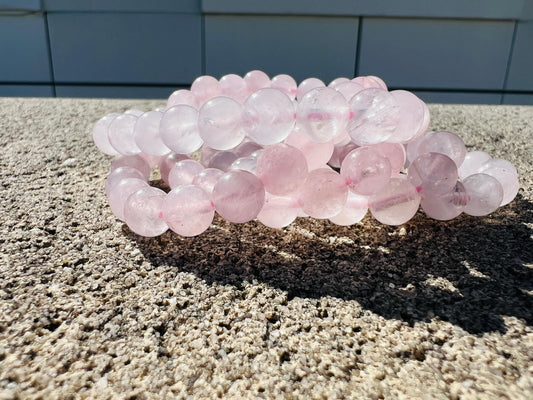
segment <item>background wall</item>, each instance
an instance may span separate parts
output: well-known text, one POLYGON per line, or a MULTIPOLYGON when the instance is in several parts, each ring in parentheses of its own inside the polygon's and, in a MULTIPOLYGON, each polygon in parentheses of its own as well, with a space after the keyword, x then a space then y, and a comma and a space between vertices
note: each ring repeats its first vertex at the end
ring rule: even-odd
POLYGON ((188 86, 199 75, 208 74, 218 77, 227 73, 243 74, 252 69, 262 69, 272 76, 288 72, 298 80, 314 75, 328 82, 336 77, 370 74, 381 76, 391 87, 412 90, 428 102, 533 104, 533 0, 405 0, 401 1, 389 0, 214 0, 0 0, 0 96, 137 97, 167 97, 175 88, 188 86))

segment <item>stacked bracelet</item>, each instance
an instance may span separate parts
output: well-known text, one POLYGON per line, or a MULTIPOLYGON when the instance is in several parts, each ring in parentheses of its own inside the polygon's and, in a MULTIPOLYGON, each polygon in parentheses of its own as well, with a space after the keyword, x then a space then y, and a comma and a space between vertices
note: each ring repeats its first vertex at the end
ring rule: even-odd
POLYGON ((507 160, 495 159, 480 151, 467 152, 462 140, 452 132, 427 132, 430 119, 428 107, 412 93, 401 90, 388 91, 384 82, 377 77, 337 78, 327 86, 317 78, 306 79, 298 85, 289 75, 279 75, 271 79, 262 71, 251 71, 244 77, 227 75, 218 80, 207 75, 197 78, 189 90, 178 90, 170 96, 165 108, 144 112, 137 110, 108 114, 97 122, 93 130, 93 139, 100 150, 109 155, 117 155, 106 183, 106 189, 112 212, 135 232, 144 236, 157 236, 170 229, 183 236, 195 236, 206 230, 212 222, 215 211, 230 222, 241 223, 256 219, 269 227, 282 228, 299 216, 327 219, 339 225, 350 225, 360 221, 369 209, 374 218, 385 224, 400 225, 412 218, 420 206, 428 216, 440 220, 451 219, 463 213, 481 217, 512 201, 519 188, 517 171, 507 160), (162 178, 170 187, 169 193, 147 184, 153 166, 159 167, 162 178))

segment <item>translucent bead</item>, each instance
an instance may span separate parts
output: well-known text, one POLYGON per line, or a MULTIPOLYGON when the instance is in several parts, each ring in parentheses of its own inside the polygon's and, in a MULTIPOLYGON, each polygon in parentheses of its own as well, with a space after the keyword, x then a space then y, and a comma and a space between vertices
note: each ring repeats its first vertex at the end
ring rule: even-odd
POLYGON ((370 195, 378 192, 386 185, 391 178, 391 165, 389 160, 382 155, 379 151, 372 147, 364 146, 353 150, 345 157, 342 163, 340 172, 350 190, 355 193, 362 195, 370 195))
POLYGON ((503 188, 496 178, 486 174, 478 173, 468 176, 463 182, 463 183, 469 199, 464 210, 466 214, 474 216, 484 216, 489 214, 496 210, 502 202, 503 196, 503 188))
POLYGON ((127 178, 123 179, 110 190, 108 197, 109 202, 111 210, 113 213, 119 220, 124 221, 124 207, 127 200, 130 195, 138 190, 142 188, 149 187, 148 183, 144 180, 139 179, 135 178, 127 178))
POLYGON ((280 143, 266 148, 261 154, 257 161, 257 176, 262 182, 266 191, 272 194, 281 196, 289 194, 297 190, 303 183, 307 176, 308 171, 306 159, 300 150, 289 145, 280 143))
POLYGON ((359 76, 351 80, 364 88, 378 88, 386 90, 388 90, 388 89, 384 81, 380 78, 376 76, 372 76, 368 75, 370 76, 359 76))
POLYGON ((373 88, 369 88, 362 91, 355 95, 349 102, 353 117, 348 124, 348 131, 354 143, 360 146, 374 144, 386 141, 394 132, 398 123, 399 119, 400 108, 395 98, 385 90, 373 88))
POLYGON ((205 103, 211 99, 221 95, 221 90, 220 85, 217 79, 211 76, 205 75, 206 76, 201 76, 195 79, 191 86, 191 91, 194 95, 197 101, 198 106, 201 107, 205 103))
POLYGON ((393 134, 388 139, 389 142, 402 143, 406 143, 414 139, 419 133, 424 122, 425 114, 424 103, 417 96, 410 92, 403 90, 397 90, 390 92, 391 96, 396 99, 396 102, 399 106, 399 112, 397 125, 393 134))
POLYGON ((298 215, 299 209, 299 204, 296 198, 290 197, 278 196, 266 193, 264 205, 257 217, 259 221, 270 228, 279 229, 287 226, 295 220, 298 215))
POLYGON ((346 202, 348 190, 343 178, 339 174, 328 167, 314 170, 309 173, 299 193, 299 199, 302 210, 311 217, 319 219, 325 219, 330 218, 340 213, 346 202))
POLYGON ((170 229, 180 235, 188 237, 195 236, 200 234, 209 228, 214 218, 214 206, 208 195, 201 187, 194 185, 185 185, 171 190, 167 195, 163 207, 163 217, 170 229))
POLYGON ((295 80, 290 76, 285 74, 281 74, 276 76, 272 79, 271 88, 279 90, 286 94, 291 100, 295 99, 297 92, 297 84, 295 80))
POLYGON ((424 194, 431 194, 435 195, 444 194, 451 191, 456 184, 458 177, 457 167, 453 161, 446 155, 438 153, 425 153, 416 158, 414 162, 408 167, 408 178, 412 185, 424 194))
POLYGON ((391 167, 391 176, 397 175, 403 168, 405 164, 406 158, 406 152, 405 148, 402 144, 396 143, 391 143, 385 142, 370 146, 379 152, 383 156, 389 160, 391 167))
POLYGON ((179 90, 175 91, 169 96, 165 110, 167 110, 172 107, 179 105, 186 105, 198 109, 199 105, 195 95, 191 91, 184 89, 179 90))
POLYGON ((300 83, 297 89, 297 100, 301 100, 306 93, 313 89, 321 87, 325 87, 325 85, 323 81, 317 78, 309 78, 307 79, 306 79, 300 83))
POLYGON ((461 182, 457 182, 454 188, 450 192, 440 195, 424 195, 421 199, 421 206, 428 217, 438 220, 449 220, 456 217, 462 213, 468 201, 468 196, 465 187, 461 182))
POLYGON ((168 178, 170 188, 175 188, 181 185, 186 185, 191 184, 195 176, 199 173, 204 169, 203 165, 196 161, 188 159, 179 162, 170 170, 168 178))
POLYGON ((240 170, 231 170, 223 175, 218 181, 213 189, 212 200, 218 213, 229 222, 242 223, 253 220, 259 213, 264 204, 265 192, 263 185, 256 176, 248 172, 240 170))
POLYGON ((341 83, 337 85, 334 89, 341 93, 346 100, 349 101, 358 93, 365 89, 360 85, 354 82, 350 81, 347 82, 341 83))
POLYGON ((115 113, 110 113, 105 116, 96 122, 93 128, 92 134, 95 145, 105 154, 110 155, 114 155, 118 154, 114 147, 110 144, 108 134, 108 129, 112 121, 121 114, 115 113))
POLYGON ((168 176, 172 168, 179 162, 189 158, 183 154, 171 153, 163 157, 162 157, 159 163, 159 168, 162 180, 168 185, 168 176))
POLYGON ((133 109, 129 109, 123 113, 127 115, 132 115, 137 117, 141 116, 144 112, 143 111, 138 109, 132 108, 133 109))
POLYGON ((247 171, 256 175, 257 169, 257 158, 253 157, 242 157, 237 159, 231 164, 231 165, 229 169, 236 170, 240 170, 247 171))
POLYGON ((123 114, 118 116, 110 123, 108 131, 109 142, 117 152, 123 155, 134 155, 140 153, 141 149, 135 144, 134 128, 138 117, 131 114, 123 114))
POLYGON ((193 179, 192 184, 201 187, 206 193, 211 194, 216 183, 224 173, 224 172, 218 169, 214 168, 206 168, 197 174, 193 179))
POLYGON ((243 157, 247 157, 251 155, 251 154, 256 151, 264 148, 260 145, 252 141, 244 141, 232 150, 238 158, 243 157))
POLYGON ((423 109, 423 117, 421 127, 420 125, 419 130, 417 133, 414 138, 410 139, 413 140, 419 137, 425 133, 428 129, 430 122, 431 118, 430 117, 430 112, 428 107, 427 104, 422 101, 421 101, 423 109))
POLYGON ((223 96, 229 97, 233 99, 242 104, 246 99, 250 93, 247 84, 243 78, 235 74, 230 74, 223 76, 220 80, 220 86, 223 96))
POLYGON ((368 198, 364 196, 358 195, 350 191, 349 190, 346 202, 340 213, 328 219, 337 225, 344 226, 349 226, 354 224, 362 220, 366 214, 368 210, 368 198))
POLYGON ((269 88, 271 85, 270 79, 267 74, 262 71, 254 70, 247 73, 244 77, 244 79, 247 85, 249 93, 252 93, 258 90, 265 88, 269 88))
MULTIPOLYGON (((142 152, 138 155, 140 156, 145 160, 150 167, 150 169, 152 169, 158 166, 159 164, 160 159, 165 156, 157 156, 148 154, 146 153, 142 152)), ((166 152, 165 155, 169 153, 169 151, 166 152)))
POLYGON ((390 180, 388 184, 380 191, 369 198, 370 211, 375 219, 384 224, 391 225, 400 225, 410 220, 417 212, 420 202, 420 197, 415 187, 411 185, 405 175, 399 175, 390 180))
POLYGON ((325 87, 323 88, 317 88, 307 92, 298 104, 297 115, 299 122, 305 129, 311 140, 322 143, 330 141, 341 134, 345 132, 348 121, 350 117, 350 108, 345 98, 338 92, 334 89, 325 87))
POLYGON ((418 156, 418 148, 420 144, 427 136, 432 134, 435 132, 426 132, 412 141, 411 141, 406 144, 406 152, 407 160, 406 164, 408 165, 414 161, 418 156))
POLYGON ((346 82, 350 82, 350 79, 349 79, 345 77, 340 77, 335 79, 328 84, 328 87, 334 88, 335 89, 338 85, 346 82))
POLYGON ((203 105, 199 112, 198 126, 200 134, 206 145, 216 150, 229 150, 241 143, 245 136, 245 132, 243 128, 242 111, 242 106, 234 100, 227 97, 216 97, 203 105))
POLYGON ((156 111, 149 111, 138 117, 135 125, 134 132, 135 142, 142 152, 150 155, 161 156, 170 152, 170 150, 163 142, 159 133, 159 124, 163 115, 163 113, 156 111))
POLYGON ((511 202, 517 194, 519 189, 519 182, 516 170, 512 164, 505 160, 497 159, 491 159, 484 163, 479 170, 480 173, 486 174, 496 178, 501 185, 503 190, 503 197, 499 206, 505 205, 511 202))
POLYGON ((319 168, 324 167, 333 154, 334 146, 332 142, 320 143, 312 141, 307 134, 304 129, 297 125, 293 131, 285 141, 285 143, 298 149, 303 153, 306 159, 309 171, 319 168))
POLYGON ((269 88, 259 90, 249 96, 244 105, 244 111, 243 115, 244 125, 247 134, 252 140, 261 145, 269 145, 281 142, 289 135, 293 128, 295 123, 295 108, 293 103, 287 95, 276 89, 269 88))
POLYGON ((134 232, 142 236, 149 237, 159 236, 168 230, 168 226, 163 219, 162 211, 166 193, 158 188, 148 186, 140 189, 131 194, 126 201, 124 208, 124 219, 129 228, 134 232))
POLYGON ((185 105, 177 105, 166 110, 161 119, 159 127, 161 139, 168 148, 177 153, 184 154, 190 154, 197 150, 202 146, 203 142, 198 129, 198 119, 199 113, 195 108, 185 105))
POLYGON ((135 155, 133 156, 120 156, 114 159, 111 165, 111 169, 112 171, 118 168, 123 167, 130 167, 140 171, 146 181, 150 178, 151 168, 144 158, 140 155, 135 155))
POLYGON ((418 154, 419 156, 423 154, 432 152, 446 155, 454 161, 458 168, 464 161, 466 153, 466 148, 461 138, 457 135, 450 132, 442 131, 440 132, 435 132, 426 136, 418 146, 418 154))
POLYGON ((115 169, 110 173, 106 179, 105 184, 105 190, 108 197, 111 191, 121 180, 131 178, 136 178, 141 180, 145 180, 146 178, 141 172, 134 168, 128 167, 120 167, 115 169))
POLYGON ((463 180, 467 177, 474 174, 479 172, 479 168, 487 161, 491 159, 490 155, 482 151, 473 151, 466 153, 464 160, 458 169, 459 177, 463 180))
POLYGON ((232 164, 238 157, 232 152, 228 151, 220 151, 211 158, 208 164, 208 168, 215 168, 223 171, 227 171, 232 164))

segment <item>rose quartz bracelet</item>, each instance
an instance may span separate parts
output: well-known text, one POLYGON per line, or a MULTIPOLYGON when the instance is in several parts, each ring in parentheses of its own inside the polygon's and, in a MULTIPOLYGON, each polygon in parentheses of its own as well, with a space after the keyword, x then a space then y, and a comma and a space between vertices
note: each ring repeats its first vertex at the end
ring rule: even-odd
POLYGON ((106 154, 116 156, 106 183, 106 191, 112 212, 140 236, 157 236, 169 229, 183 236, 195 236, 206 230, 212 222, 215 211, 230 222, 243 223, 255 219, 272 228, 283 228, 299 217, 308 216, 346 226, 359 222, 369 209, 373 217, 384 224, 401 225, 414 216, 420 206, 429 217, 446 221, 464 213, 475 216, 483 216, 512 201, 519 189, 518 174, 512 164, 479 151, 467 152, 461 137, 451 132, 428 132, 430 117, 426 104, 413 94, 403 90, 390 91, 379 77, 336 78, 327 86, 318 78, 308 78, 298 85, 289 75, 279 75, 271 79, 262 71, 251 71, 243 77, 231 74, 218 80, 210 76, 196 78, 189 90, 178 90, 170 96, 165 108, 144 112, 135 109, 106 115, 95 124, 93 134, 95 145, 106 154), (171 187, 168 193, 147 184, 153 167, 159 168, 162 179, 171 187))

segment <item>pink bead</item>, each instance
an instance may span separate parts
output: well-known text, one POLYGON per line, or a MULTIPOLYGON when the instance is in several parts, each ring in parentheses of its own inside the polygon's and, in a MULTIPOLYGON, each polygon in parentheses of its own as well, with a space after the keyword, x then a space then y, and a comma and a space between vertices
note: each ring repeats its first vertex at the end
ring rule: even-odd
POLYGON ((352 78, 352 82, 354 82, 360 85, 364 88, 378 88, 386 90, 388 90, 388 89, 385 83, 381 78, 374 76, 360 76, 353 79, 352 78))
POLYGON ((505 205, 511 202, 517 194, 519 189, 519 182, 516 170, 512 164, 505 160, 497 159, 491 159, 484 163, 479 170, 480 173, 486 174, 496 178, 501 185, 503 190, 503 197, 499 206, 505 205))
POLYGON ((138 117, 131 114, 123 114, 118 116, 110 123, 108 131, 109 142, 117 152, 123 155, 134 155, 142 152, 135 142, 134 129, 138 117))
POLYGON ((201 76, 195 79, 191 86, 191 91, 194 95, 196 99, 198 106, 200 107, 209 100, 213 98, 221 95, 221 90, 220 85, 217 79, 211 76, 205 75, 206 76, 201 76))
POLYGON ((405 148, 402 144, 396 143, 390 143, 385 142, 377 144, 370 146, 378 151, 381 155, 388 159, 391 165, 391 176, 397 175, 403 168, 405 164, 406 158, 406 152, 405 148))
POLYGON ((418 154, 419 156, 423 154, 432 152, 446 155, 454 161, 458 168, 464 161, 466 154, 466 149, 463 141, 459 136, 450 132, 442 131, 432 133, 426 136, 418 146, 418 154))
POLYGON ((195 176, 199 173, 204 169, 203 165, 196 161, 188 159, 179 162, 170 170, 168 178, 169 182, 169 186, 173 189, 181 185, 187 185, 192 183, 195 176))
POLYGON ((229 74, 224 76, 220 80, 220 87, 223 95, 231 98, 242 104, 246 99, 250 93, 247 84, 243 78, 235 74, 229 74))
POLYGON ((260 145, 252 141, 244 141, 232 150, 238 158, 239 157, 247 157, 251 155, 255 151, 263 149, 264 148, 260 145))
POLYGON ((108 195, 108 198, 111 210, 113 213, 119 220, 124 221, 124 207, 127 200, 130 195, 141 188, 150 187, 146 181, 141 179, 133 178, 127 178, 123 179, 111 189, 108 195))
POLYGON ((172 168, 179 162, 189 158, 183 154, 171 153, 163 157, 162 157, 159 163, 159 168, 162 180, 168 185, 168 176, 172 168))
POLYGON ((131 194, 126 201, 124 208, 124 219, 129 228, 134 232, 145 237, 153 237, 161 235, 168 230, 168 226, 163 219, 162 211, 166 193, 158 188, 148 186, 140 189, 131 194))
POLYGON ((354 143, 360 146, 374 144, 386 141, 394 133, 400 117, 400 108, 395 98, 389 93, 382 89, 370 88, 362 91, 355 95, 350 101, 350 107, 353 113, 353 117, 348 124, 348 131, 354 143))
POLYGON ((186 105, 198 109, 199 105, 195 95, 191 91, 184 89, 179 90, 175 91, 169 96, 165 110, 167 110, 173 106, 182 105, 186 105))
POLYGON ((294 221, 298 215, 299 209, 299 204, 296 198, 289 197, 276 196, 266 192, 265 203, 257 217, 258 220, 265 225, 271 228, 280 229, 287 226, 294 221))
POLYGON ((374 218, 383 224, 392 225, 399 225, 403 224, 412 218, 416 213, 418 209, 420 201, 420 197, 415 187, 411 185, 405 175, 399 175, 390 180, 388 184, 379 192, 371 196, 369 200, 370 210, 374 218))
POLYGON ((125 167, 120 167, 113 170, 108 176, 105 182, 105 190, 108 197, 111 191, 121 180, 129 178, 136 178, 142 180, 146 180, 146 178, 141 172, 134 168, 123 166, 125 167))
POLYGON ((243 128, 242 110, 242 106, 234 100, 227 97, 216 97, 203 105, 199 112, 198 127, 200 134, 206 145, 216 150, 229 150, 241 143, 245 136, 245 132, 243 128))
POLYGON ((390 161, 381 154, 376 148, 365 146, 353 150, 345 157, 342 163, 340 172, 350 190, 355 193, 362 195, 370 195, 378 192, 386 185, 391 178, 391 166, 390 161))
POLYGON ((118 154, 114 147, 110 144, 108 134, 108 130, 111 123, 120 114, 116 113, 110 113, 105 116, 95 123, 92 133, 95 145, 105 154, 110 155, 114 155, 118 154))
POLYGON ((224 172, 218 169, 214 168, 206 168, 197 174, 193 179, 192 184, 201 187, 206 193, 211 194, 216 183, 224 173, 224 172))
POLYGON ((180 235, 189 237, 198 235, 205 231, 211 224, 214 217, 214 206, 209 197, 208 193, 198 186, 192 185, 185 185, 171 190, 166 196, 163 208, 163 217, 170 229, 180 235))
POLYGON ((350 108, 345 98, 338 92, 334 89, 325 87, 323 88, 317 88, 307 92, 298 104, 297 115, 299 122, 313 141, 321 143, 330 141, 345 132, 348 121, 350 117, 350 108))
POLYGON ((514 165, 510 162, 507 160, 497 158, 493 158, 491 159, 486 161, 482 167, 480 168, 483 169, 489 167, 495 167, 502 168, 510 172, 516 176, 518 177, 518 172, 514 165))
POLYGON ((427 136, 433 134, 433 132, 425 132, 424 134, 407 143, 406 146, 406 153, 407 159, 406 164, 408 165, 414 161, 418 156, 418 147, 427 136))
POLYGON ((350 79, 345 77, 340 77, 335 79, 329 83, 328 87, 334 88, 335 89, 339 84, 347 82, 350 82, 350 79))
POLYGON ((458 169, 458 172, 460 179, 464 180, 465 178, 478 172, 482 165, 487 161, 491 159, 490 155, 482 151, 473 151, 466 153, 464 160, 458 169))
POLYGON ((267 74, 262 71, 254 70, 247 73, 244 77, 244 79, 247 85, 249 93, 252 93, 258 90, 265 88, 269 88, 271 85, 270 79, 267 74))
POLYGON ((326 164, 333 154, 334 146, 332 142, 320 143, 312 141, 303 129, 298 124, 293 131, 285 141, 285 143, 298 149, 303 153, 306 159, 309 171, 326 166, 326 164))
POLYGON ((359 147, 355 144, 351 142, 343 145, 335 146, 334 151, 328 163, 331 166, 335 168, 340 168, 345 157, 353 150, 359 147))
POLYGON ((289 135, 293 128, 295 123, 294 117, 295 113, 294 105, 287 95, 276 89, 268 88, 259 90, 249 96, 244 105, 244 111, 243 116, 244 128, 249 138, 261 145, 270 145, 278 143, 282 141, 289 135))
POLYGON ((349 101, 358 93, 365 89, 360 85, 351 81, 347 82, 341 83, 337 85, 336 85, 334 89, 341 93, 346 100, 349 101))
POLYGON ((197 150, 202 146, 203 142, 198 129, 198 121, 199 113, 195 108, 185 105, 177 105, 166 110, 161 119, 159 127, 161 138, 163 142, 168 148, 177 153, 184 154, 190 154, 197 150))
POLYGON ((222 217, 231 222, 238 223, 243 223, 253 220, 259 213, 264 204, 265 192, 263 185, 257 177, 249 172, 238 170, 231 170, 223 175, 218 181, 213 189, 212 200, 215 205, 216 210, 222 217))
POLYGON ((349 226, 354 224, 362 220, 366 214, 368 210, 368 198, 364 196, 358 195, 350 191, 349 190, 346 202, 340 213, 328 219, 334 223, 341 226, 349 226))
POLYGON ((451 191, 456 184, 458 177, 457 167, 453 161, 446 155, 438 153, 426 153, 421 155, 409 166, 408 173, 409 180, 415 188, 425 194, 431 194, 435 195, 444 194, 451 191))
POLYGON ((137 117, 141 116, 144 112, 143 111, 138 109, 133 108, 125 111, 124 114, 128 115, 132 115, 137 117))
POLYGON ((346 202, 349 188, 345 185, 344 180, 339 174, 328 167, 311 171, 300 190, 299 199, 302 209, 305 213, 314 218, 321 219, 331 218, 341 212, 346 202))
POLYGON ((257 158, 253 157, 243 157, 236 159, 231 165, 229 169, 234 170, 240 170, 247 171, 255 175, 256 175, 257 169, 257 158))
POLYGON ((300 101, 306 93, 313 89, 321 87, 325 87, 325 85, 323 81, 317 78, 310 78, 306 79, 300 83, 297 89, 297 97, 298 101, 300 101))
POLYGON ((112 171, 118 168, 123 167, 130 167, 140 171, 146 181, 150 178, 151 168, 144 158, 140 155, 135 155, 133 156, 120 156, 114 159, 111 165, 111 169, 112 171))
POLYGON ((421 200, 421 206, 428 217, 439 220, 449 220, 456 217, 462 213, 468 201, 468 197, 466 190, 461 182, 457 182, 456 186, 450 192, 440 195, 424 195, 421 200))
POLYGON ((232 164, 238 157, 232 152, 228 151, 220 151, 211 158, 208 164, 208 168, 215 168, 223 171, 227 171, 232 164))
POLYGON ((142 152, 155 156, 161 156, 170 152, 170 150, 163 142, 159 133, 159 124, 163 115, 163 113, 156 111, 149 111, 140 116, 137 120, 134 130, 135 142, 142 152))
MULTIPOLYGON (((147 162, 150 167, 150 169, 152 169, 158 166, 161 158, 165 156, 158 156, 152 155, 142 152, 139 155, 147 162)), ((167 151, 167 153, 165 155, 169 153, 167 151)))
POLYGON ((280 196, 287 195, 297 190, 303 183, 307 176, 308 171, 306 159, 301 151, 296 148, 282 143, 266 147, 257 160, 257 176, 262 182, 266 191, 272 194, 280 196))
POLYGON ((469 199, 464 210, 466 214, 474 216, 485 216, 495 211, 502 202, 503 196, 503 188, 496 178, 486 174, 479 173, 468 176, 463 182, 467 194, 469 199))
POLYGON ((271 88, 279 90, 286 94, 291 100, 295 99, 297 92, 297 84, 295 80, 290 76, 285 74, 281 74, 276 76, 272 79, 271 88))
POLYGON ((417 96, 410 92, 403 90, 397 90, 390 92, 390 95, 395 98, 400 110, 398 118, 398 122, 393 134, 389 137, 388 141, 398 143, 406 143, 418 136, 422 127, 425 122, 425 113, 424 104, 417 96))
POLYGON ((420 125, 419 130, 416 135, 412 140, 413 140, 419 137, 425 133, 428 129, 430 122, 430 112, 428 107, 427 104, 422 101, 421 101, 423 109, 423 117, 421 127, 420 125))

